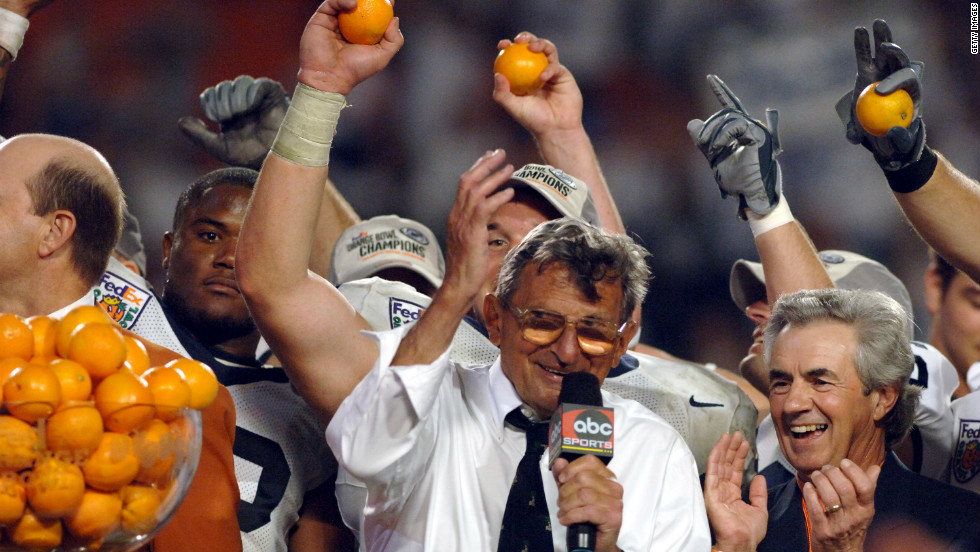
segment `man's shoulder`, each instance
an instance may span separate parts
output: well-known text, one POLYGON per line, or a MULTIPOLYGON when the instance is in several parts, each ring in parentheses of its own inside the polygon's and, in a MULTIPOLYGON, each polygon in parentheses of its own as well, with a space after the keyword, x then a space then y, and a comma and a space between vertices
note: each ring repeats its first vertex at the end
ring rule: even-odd
POLYGON ((637 401, 603 389, 602 394, 605 407, 613 407, 614 415, 614 424, 618 431, 630 432, 655 433, 673 439, 684 440, 679 432, 662 417, 637 401))

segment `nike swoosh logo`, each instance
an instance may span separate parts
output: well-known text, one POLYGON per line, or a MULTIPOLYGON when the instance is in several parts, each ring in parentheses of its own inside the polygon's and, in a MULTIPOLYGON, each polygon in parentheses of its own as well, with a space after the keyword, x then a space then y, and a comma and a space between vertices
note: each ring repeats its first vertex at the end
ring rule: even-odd
POLYGON ((690 405, 693 407, 724 407, 724 404, 716 403, 705 403, 696 401, 693 395, 691 395, 689 401, 690 405))

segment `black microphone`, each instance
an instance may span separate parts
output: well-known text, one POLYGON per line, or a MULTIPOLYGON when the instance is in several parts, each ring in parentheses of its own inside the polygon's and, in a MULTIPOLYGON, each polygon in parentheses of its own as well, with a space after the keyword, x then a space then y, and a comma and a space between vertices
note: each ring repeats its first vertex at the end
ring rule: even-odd
MULTIPOLYGON (((565 458, 570 462, 586 454, 595 455, 606 464, 613 456, 613 409, 603 407, 598 377, 586 372, 573 372, 564 376, 559 396, 559 405, 551 420, 549 446, 549 467, 559 458, 565 458)), ((593 552, 596 546, 596 526, 591 523, 577 523, 568 527, 566 539, 567 552, 593 552)))

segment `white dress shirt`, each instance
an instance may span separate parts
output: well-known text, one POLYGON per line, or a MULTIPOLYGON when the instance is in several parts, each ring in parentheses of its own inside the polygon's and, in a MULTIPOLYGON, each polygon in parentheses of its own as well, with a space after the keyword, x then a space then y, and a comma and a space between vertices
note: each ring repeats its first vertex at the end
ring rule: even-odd
MULTIPOLYGON (((510 485, 525 448, 525 434, 504 425, 505 414, 522 403, 497 361, 491 366, 466 367, 450 362, 447 351, 431 365, 389 366, 405 331, 404 327, 375 335, 381 349, 376 366, 341 406, 326 430, 328 443, 344 468, 367 485, 362 550, 438 550, 495 551, 510 485)), ((605 405, 614 409, 615 454, 609 465, 624 489, 624 513, 617 545, 623 550, 702 551, 710 549, 710 537, 695 461, 680 436, 668 424, 638 403, 603 392, 605 405)), ((555 550, 565 550, 565 528, 556 520, 558 488, 542 456, 541 471, 551 514, 555 550)))

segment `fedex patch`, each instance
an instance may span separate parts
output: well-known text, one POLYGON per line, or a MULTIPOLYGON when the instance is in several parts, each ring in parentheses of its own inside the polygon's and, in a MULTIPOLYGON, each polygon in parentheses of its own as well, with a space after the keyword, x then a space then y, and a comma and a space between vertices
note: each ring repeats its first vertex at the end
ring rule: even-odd
POLYGON ((959 483, 967 483, 980 472, 980 420, 971 420, 961 419, 958 432, 952 467, 952 471, 955 478, 959 483))
POLYGON ((135 324, 153 297, 150 291, 108 270, 103 275, 101 280, 94 289, 95 305, 104 309, 122 328, 129 329, 135 324))
POLYGON ((417 321, 426 308, 416 303, 394 297, 389 297, 389 315, 390 327, 393 329, 417 321))

